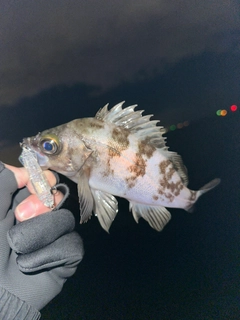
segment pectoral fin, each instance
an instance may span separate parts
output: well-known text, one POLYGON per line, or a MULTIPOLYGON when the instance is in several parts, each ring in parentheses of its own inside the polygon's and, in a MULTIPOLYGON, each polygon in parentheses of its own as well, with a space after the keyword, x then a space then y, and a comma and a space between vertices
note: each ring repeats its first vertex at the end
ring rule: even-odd
POLYGON ((81 218, 80 223, 82 223, 87 222, 90 217, 91 217, 93 209, 93 198, 90 187, 89 188, 88 178, 86 174, 82 169, 79 173, 78 189, 78 193, 80 206, 80 214, 81 218))
POLYGON ((136 222, 138 223, 139 218, 141 217, 145 219, 149 224, 151 227, 158 231, 161 231, 171 218, 171 214, 170 213, 165 207, 157 206, 158 207, 153 206, 149 206, 137 203, 130 202, 130 210, 132 210, 133 216, 136 222))
POLYGON ((94 206, 93 210, 99 221, 99 222, 104 230, 108 232, 111 225, 118 211, 118 203, 116 199, 113 195, 103 192, 99 190, 91 189, 94 200, 94 206))

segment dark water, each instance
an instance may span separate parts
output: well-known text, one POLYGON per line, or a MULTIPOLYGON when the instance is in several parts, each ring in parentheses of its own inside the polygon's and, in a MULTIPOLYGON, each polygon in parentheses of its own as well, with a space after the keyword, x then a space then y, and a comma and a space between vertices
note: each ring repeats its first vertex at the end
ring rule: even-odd
MULTIPOLYGON (((161 233, 154 231, 142 219, 137 226, 128 210, 128 201, 119 200, 119 212, 108 234, 102 230, 96 218, 92 218, 87 224, 78 226, 78 230, 85 242, 85 256, 76 273, 65 285, 62 293, 51 302, 42 312, 42 319, 61 320, 66 319, 93 320, 98 319, 115 320, 178 319, 208 320, 213 319, 240 319, 240 202, 239 170, 240 156, 240 114, 221 118, 214 117, 191 124, 188 128, 168 134, 168 145, 174 150, 181 154, 189 172, 190 188, 197 189, 215 177, 220 177, 222 181, 221 185, 205 195, 198 201, 195 212, 191 214, 181 210, 170 209, 173 218, 161 233)), ((69 204, 77 213, 77 201, 69 204)))

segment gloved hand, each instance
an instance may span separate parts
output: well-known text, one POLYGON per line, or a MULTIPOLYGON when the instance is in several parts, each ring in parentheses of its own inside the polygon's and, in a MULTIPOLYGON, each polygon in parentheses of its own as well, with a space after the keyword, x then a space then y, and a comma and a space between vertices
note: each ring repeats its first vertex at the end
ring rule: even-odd
POLYGON ((38 319, 40 315, 34 308, 38 310, 42 308, 56 296, 62 289, 63 285, 67 278, 73 275, 83 256, 83 246, 81 238, 77 233, 73 231, 75 224, 73 215, 67 209, 62 209, 46 213, 19 223, 15 224, 14 210, 19 203, 29 195, 27 187, 17 191, 18 185, 13 172, 9 170, 0 162, 0 318, 9 319, 38 319), (26 317, 20 317, 21 314, 26 314, 26 317))

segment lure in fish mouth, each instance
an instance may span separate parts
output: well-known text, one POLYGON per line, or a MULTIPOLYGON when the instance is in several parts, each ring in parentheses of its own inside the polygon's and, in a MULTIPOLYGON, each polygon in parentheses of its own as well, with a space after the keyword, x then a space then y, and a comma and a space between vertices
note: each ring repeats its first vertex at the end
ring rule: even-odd
POLYGON ((188 180, 187 171, 180 156, 176 153, 168 150, 163 135, 163 127, 157 125, 158 121, 150 119, 152 115, 142 115, 143 111, 135 111, 136 104, 122 109, 123 101, 109 110, 107 105, 100 109, 94 117, 77 119, 37 134, 36 136, 23 139, 23 144, 36 152, 39 165, 45 169, 49 168, 66 176, 78 184, 78 191, 80 206, 81 223, 86 222, 94 212, 103 228, 108 231, 118 211, 118 203, 115 196, 119 196, 128 200, 130 209, 136 222, 142 217, 157 231, 161 231, 171 218, 171 214, 165 207, 180 208, 190 211, 193 205, 202 194, 212 189, 220 183, 220 179, 215 179, 196 191, 187 188, 188 180))

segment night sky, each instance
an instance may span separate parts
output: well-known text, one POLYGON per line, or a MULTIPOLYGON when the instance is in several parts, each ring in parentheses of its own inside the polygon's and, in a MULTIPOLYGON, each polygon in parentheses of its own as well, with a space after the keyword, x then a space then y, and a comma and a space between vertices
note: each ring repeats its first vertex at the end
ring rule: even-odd
POLYGON ((73 211, 76 217, 78 231, 83 238, 85 246, 85 256, 74 277, 67 281, 61 294, 52 301, 42 312, 42 319, 117 320, 175 319, 180 320, 240 319, 240 214, 240 187, 239 182, 240 140, 240 4, 238 0, 168 1, 28 1, 16 1, 2 0, 0 7, 0 159, 8 163, 17 164, 20 151, 18 143, 22 138, 77 118, 92 116, 108 102, 111 106, 125 99, 125 105, 136 104, 167 128, 188 121, 188 127, 167 132, 167 146, 181 155, 188 170, 190 188, 196 190, 212 179, 219 177, 223 181, 217 188, 202 196, 192 214, 182 210, 170 209, 173 218, 161 233, 154 231, 142 218, 137 225, 128 210, 128 201, 119 198, 119 211, 108 235, 100 226, 95 217, 86 224, 78 226, 79 212, 75 185, 67 181, 71 187, 71 196, 65 205, 73 211), (224 118, 216 115, 217 109, 226 109, 228 113, 224 118), (234 104, 238 106, 237 112, 231 112, 229 108, 234 104))

